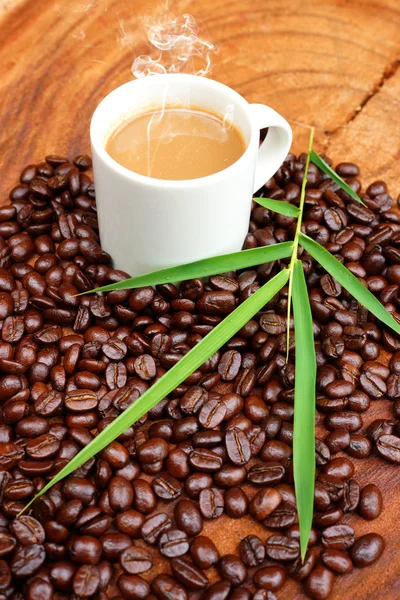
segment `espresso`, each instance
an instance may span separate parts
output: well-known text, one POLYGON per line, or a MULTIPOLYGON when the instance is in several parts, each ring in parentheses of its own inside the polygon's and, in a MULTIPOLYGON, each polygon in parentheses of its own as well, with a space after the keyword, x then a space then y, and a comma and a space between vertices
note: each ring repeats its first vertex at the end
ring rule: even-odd
POLYGON ((227 168, 239 159, 246 149, 243 137, 237 129, 216 115, 202 111, 183 108, 167 108, 136 115, 121 124, 110 136, 105 147, 109 155, 119 164, 136 173, 155 178, 167 180, 187 180, 207 176, 227 168))

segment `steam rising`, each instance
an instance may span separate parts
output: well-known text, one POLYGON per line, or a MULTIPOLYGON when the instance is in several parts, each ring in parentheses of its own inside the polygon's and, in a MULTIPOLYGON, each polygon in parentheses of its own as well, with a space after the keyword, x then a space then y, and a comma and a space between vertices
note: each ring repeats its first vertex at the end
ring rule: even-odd
POLYGON ((212 68, 211 55, 217 51, 216 46, 210 41, 203 39, 199 36, 199 27, 193 16, 186 14, 174 18, 170 13, 142 18, 142 26, 144 30, 152 51, 156 56, 144 55, 138 56, 132 63, 132 74, 137 78, 145 77, 149 75, 172 73, 189 73, 200 76, 204 76, 210 73, 212 68))

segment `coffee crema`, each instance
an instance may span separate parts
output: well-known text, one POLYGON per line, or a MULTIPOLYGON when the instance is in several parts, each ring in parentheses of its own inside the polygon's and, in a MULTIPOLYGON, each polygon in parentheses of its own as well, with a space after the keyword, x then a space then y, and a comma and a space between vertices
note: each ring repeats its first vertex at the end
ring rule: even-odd
POLYGON ((117 127, 106 142, 105 149, 114 160, 124 167, 136 173, 154 178, 169 180, 186 180, 203 177, 221 171, 236 162, 243 154, 246 149, 246 144, 239 130, 216 115, 199 109, 190 109, 178 107, 168 107, 135 115, 117 127))

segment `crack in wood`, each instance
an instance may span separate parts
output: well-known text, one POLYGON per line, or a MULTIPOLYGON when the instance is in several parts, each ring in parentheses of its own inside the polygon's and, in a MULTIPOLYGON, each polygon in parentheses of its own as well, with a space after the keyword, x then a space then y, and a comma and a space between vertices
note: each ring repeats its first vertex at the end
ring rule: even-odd
MULTIPOLYGON (((331 130, 324 131, 328 137, 332 137, 340 130, 348 125, 355 120, 372 98, 376 96, 381 90, 385 83, 395 75, 400 66, 400 57, 399 57, 389 63, 385 68, 382 75, 377 83, 373 87, 364 97, 359 105, 348 117, 344 123, 331 130)), ((330 140, 326 140, 326 144, 328 144, 330 140)))

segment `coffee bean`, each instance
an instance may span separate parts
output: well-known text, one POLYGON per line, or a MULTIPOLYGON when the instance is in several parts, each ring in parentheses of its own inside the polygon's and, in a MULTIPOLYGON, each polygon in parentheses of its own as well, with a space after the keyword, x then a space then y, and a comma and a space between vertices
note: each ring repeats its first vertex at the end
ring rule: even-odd
POLYGON ((304 580, 311 572, 315 566, 321 552, 320 548, 308 548, 303 562, 300 556, 290 565, 288 571, 291 576, 292 577, 298 580, 304 580))
POLYGON ((349 455, 355 458, 365 458, 369 456, 372 449, 372 445, 369 439, 365 436, 361 434, 352 433, 350 436, 350 443, 346 450, 349 455))
POLYGON ((246 538, 242 539, 239 545, 239 551, 240 557, 243 563, 248 567, 254 567, 260 565, 263 561, 265 557, 265 548, 258 536, 252 535, 248 535, 246 538))
POLYGON ((100 585, 100 573, 98 567, 91 565, 81 565, 76 572, 74 576, 72 585, 74 593, 79 597, 87 598, 86 597, 94 596, 98 590, 100 585))
POLYGON ((216 547, 210 538, 203 536, 196 536, 192 542, 190 548, 190 553, 192 558, 195 563, 200 569, 205 570, 212 566, 217 564, 220 558, 219 553, 216 547))
POLYGON ((282 481, 285 475, 285 468, 279 463, 275 461, 269 461, 265 463, 258 463, 252 466, 248 472, 248 480, 252 483, 256 485, 273 485, 282 481))
POLYGON ((286 571, 282 567, 278 566, 267 566, 256 571, 253 576, 253 580, 255 584, 258 588, 262 588, 267 590, 276 591, 280 589, 284 584, 286 580, 286 571))
POLYGON ((119 560, 124 572, 130 575, 136 575, 147 571, 151 569, 153 564, 153 561, 150 553, 144 548, 136 546, 128 546, 120 555, 119 560))
POLYGON ((199 416, 199 420, 202 426, 209 429, 213 429, 219 425, 223 421, 226 416, 227 410, 225 404, 216 399, 209 399, 203 406, 200 411, 199 416))
POLYGON ((10 528, 12 532, 22 545, 35 544, 42 544, 45 539, 45 531, 39 521, 34 518, 29 516, 22 515, 11 523, 10 528))
POLYGON ((227 580, 235 587, 242 584, 246 580, 247 576, 247 570, 244 564, 239 558, 232 554, 227 554, 221 558, 218 567, 219 572, 222 578, 227 580))
POLYGON ((400 464, 400 438, 393 435, 381 435, 376 442, 376 449, 379 455, 387 460, 396 464, 400 464))
POLYGON ((222 515, 224 508, 224 498, 222 492, 217 488, 209 488, 201 491, 199 497, 199 505, 200 511, 204 518, 208 519, 212 519, 217 518, 222 515))
POLYGON ((323 467, 323 472, 334 477, 344 480, 350 479, 354 473, 354 467, 353 463, 349 460, 344 458, 338 458, 331 460, 328 464, 323 467))
POLYGON ((378 487, 373 484, 368 484, 362 488, 360 494, 360 501, 358 507, 358 511, 361 516, 365 519, 370 520, 377 518, 380 514, 382 510, 382 496, 381 492, 378 487))
POLYGON ((344 429, 350 432, 355 432, 362 428, 362 420, 361 416, 357 413, 353 412, 343 412, 341 411, 336 413, 328 415, 325 419, 325 426, 329 431, 333 431, 337 429, 344 429))
POLYGON ((206 588, 209 582, 209 581, 206 575, 192 563, 188 559, 180 558, 173 558, 171 561, 171 569, 174 576, 186 587, 192 590, 201 590, 206 588))
POLYGON ((379 559, 383 552, 385 547, 384 539, 380 535, 373 533, 364 535, 357 539, 350 551, 350 556, 355 566, 359 568, 363 568, 372 564, 379 559))
POLYGON ((172 527, 172 522, 166 513, 157 513, 147 519, 142 526, 141 531, 144 540, 148 543, 153 545, 156 544, 160 536, 164 533, 169 531, 172 527))
POLYGON ((252 500, 250 504, 250 511, 252 515, 259 521, 263 521, 265 519, 278 507, 282 500, 282 496, 276 489, 272 488, 266 488, 256 493, 252 500))
POLYGON ((197 309, 204 313, 211 315, 225 315, 234 310, 236 302, 234 294, 232 292, 224 291, 215 291, 211 292, 204 292, 197 302, 197 309))
POLYGON ((180 584, 172 577, 168 575, 159 575, 152 581, 152 589, 156 596, 162 600, 187 600, 188 597, 185 588, 180 584))
POLYGON ((193 450, 189 455, 189 462, 192 467, 200 471, 209 472, 213 472, 217 471, 222 467, 223 461, 221 457, 213 451, 205 449, 199 448, 193 450))
POLYGON ((178 480, 168 474, 163 475, 153 479, 152 484, 153 490, 157 497, 167 501, 174 500, 181 495, 182 487, 178 480))
POLYGON ((82 389, 78 390, 75 390, 67 393, 64 400, 66 408, 72 412, 86 412, 92 410, 96 407, 98 403, 98 399, 96 393, 91 390, 87 389, 82 389))
POLYGON ((177 529, 173 529, 168 532, 164 533, 160 538, 159 543, 159 547, 161 554, 169 558, 179 557, 187 553, 189 549, 189 543, 186 535, 184 532, 177 529))
POLYGON ((395 423, 393 421, 385 419, 376 419, 370 424, 367 430, 367 434, 369 438, 372 442, 376 443, 381 436, 388 435, 390 436, 393 432, 395 423))
POLYGON ((12 573, 15 577, 28 577, 34 574, 43 564, 46 556, 44 548, 41 544, 37 544, 31 543, 18 548, 13 557, 10 564, 12 573))
POLYGON ((176 523, 180 529, 182 529, 188 536, 193 537, 197 535, 202 531, 203 525, 202 518, 196 505, 191 500, 186 499, 178 501, 174 508, 174 514, 176 523))
POLYGON ((339 505, 345 513, 355 511, 359 503, 360 497, 360 486, 355 480, 351 479, 349 481, 345 481, 343 489, 343 495, 339 503, 339 505))
POLYGON ((218 371, 221 377, 225 381, 230 381, 234 380, 238 373, 241 365, 242 359, 240 353, 234 350, 226 351, 222 356, 218 366, 218 371))
POLYGON ((267 540, 265 546, 266 554, 270 559, 275 560, 283 561, 283 562, 295 560, 299 556, 300 550, 299 543, 296 539, 281 535, 272 535, 267 540))
POLYGON ((243 490, 239 488, 229 488, 225 493, 224 499, 225 503, 225 511, 228 516, 235 519, 238 519, 244 516, 248 512, 249 502, 247 496, 243 490))
POLYGON ((117 582, 117 586, 121 593, 123 597, 129 600, 144 600, 148 598, 150 594, 150 585, 143 579, 137 575, 131 575, 123 574, 118 578, 117 582))
POLYGON ((330 596, 334 583, 334 576, 332 572, 323 565, 317 565, 311 572, 305 581, 304 588, 309 597, 318 600, 324 600, 330 596))
POLYGON ((322 537, 322 542, 325 547, 331 549, 340 550, 344 550, 351 547, 354 543, 355 540, 354 531, 350 526, 344 525, 337 525, 326 528, 323 532, 322 537))
POLYGON ((360 377, 360 383, 362 390, 372 398, 380 398, 386 394, 387 388, 385 383, 382 378, 375 374, 369 372, 363 373, 360 377))
POLYGON ((225 441, 228 455, 232 463, 239 465, 247 464, 251 456, 251 450, 248 438, 245 432, 234 428, 226 432, 225 441))
POLYGON ((343 551, 331 549, 328 549, 323 552, 321 556, 322 561, 324 565, 333 571, 339 574, 343 574, 351 572, 353 569, 353 565, 351 560, 347 553, 343 551))

